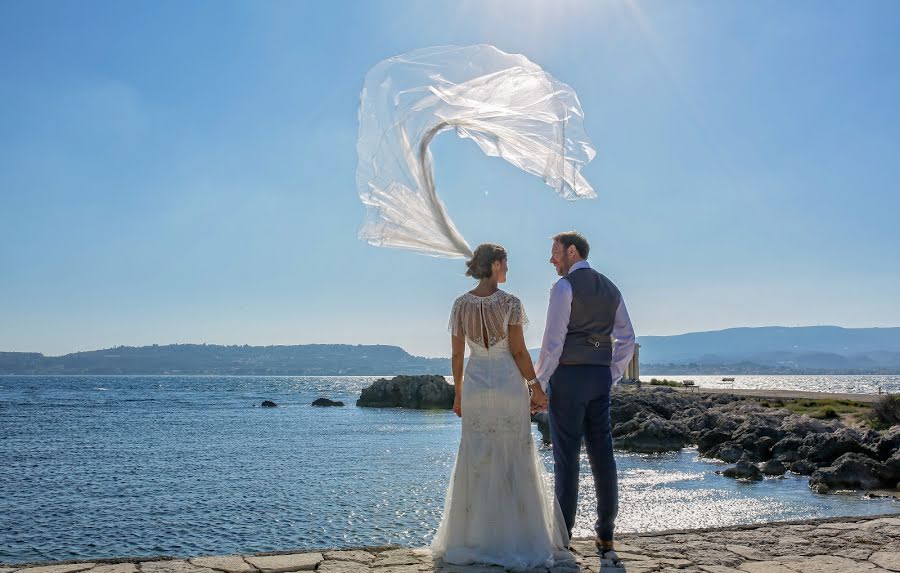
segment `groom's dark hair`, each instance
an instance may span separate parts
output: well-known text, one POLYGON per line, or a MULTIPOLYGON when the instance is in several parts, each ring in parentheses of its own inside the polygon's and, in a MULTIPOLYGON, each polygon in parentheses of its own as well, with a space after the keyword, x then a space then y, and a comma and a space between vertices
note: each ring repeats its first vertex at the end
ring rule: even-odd
POLYGON ((588 241, 582 234, 575 231, 569 231, 560 233, 554 236, 552 240, 560 242, 566 250, 571 246, 574 246, 582 259, 587 259, 590 248, 588 241))

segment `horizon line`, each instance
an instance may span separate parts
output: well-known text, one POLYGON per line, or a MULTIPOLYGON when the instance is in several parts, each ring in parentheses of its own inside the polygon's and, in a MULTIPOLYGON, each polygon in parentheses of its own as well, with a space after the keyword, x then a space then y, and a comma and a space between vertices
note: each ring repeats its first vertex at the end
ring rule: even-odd
MULTIPOLYGON (((371 346, 396 347, 413 356, 429 359, 441 359, 445 356, 420 356, 409 353, 406 348, 398 344, 380 343, 367 344, 340 342, 321 342, 282 344, 213 343, 207 342, 171 342, 169 343, 150 343, 138 345, 121 344, 107 347, 82 350, 76 350, 61 354, 46 354, 42 352, 33 350, 8 350, 0 349, 0 354, 38 354, 45 357, 62 357, 74 354, 94 352, 119 348, 136 348, 182 346, 207 346, 263 348, 276 347, 315 346, 371 346)), ((784 329, 833 328, 844 330, 900 330, 900 326, 848 327, 829 324, 817 324, 815 325, 803 325, 789 326, 777 325, 755 326, 738 326, 713 330, 685 332, 676 334, 660 335, 638 335, 636 339, 647 338, 670 338, 695 334, 703 334, 716 333, 739 330, 784 329)))

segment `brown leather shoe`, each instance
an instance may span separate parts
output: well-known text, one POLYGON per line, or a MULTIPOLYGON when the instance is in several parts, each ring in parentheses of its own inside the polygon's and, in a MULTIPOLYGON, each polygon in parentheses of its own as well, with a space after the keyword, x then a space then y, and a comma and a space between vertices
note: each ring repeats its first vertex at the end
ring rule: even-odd
POLYGON ((610 551, 614 549, 614 541, 610 540, 608 541, 602 540, 596 535, 594 541, 596 547, 601 554, 607 551, 610 551))

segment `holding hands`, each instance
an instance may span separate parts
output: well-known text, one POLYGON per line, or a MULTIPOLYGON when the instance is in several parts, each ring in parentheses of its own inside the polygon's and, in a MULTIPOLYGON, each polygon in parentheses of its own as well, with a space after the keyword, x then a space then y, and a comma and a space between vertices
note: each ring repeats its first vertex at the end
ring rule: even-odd
POLYGON ((529 387, 532 392, 530 401, 531 407, 531 413, 546 411, 548 404, 548 397, 539 384, 535 383, 529 387))

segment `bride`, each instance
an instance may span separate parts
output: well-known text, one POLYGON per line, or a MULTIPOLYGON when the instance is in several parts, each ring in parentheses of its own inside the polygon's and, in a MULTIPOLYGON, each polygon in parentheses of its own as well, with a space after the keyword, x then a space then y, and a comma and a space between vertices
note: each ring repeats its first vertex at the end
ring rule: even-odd
POLYGON ((566 550, 569 540, 563 517, 556 499, 545 490, 543 479, 544 473, 536 452, 531 431, 529 389, 542 394, 540 384, 528 386, 526 382, 536 379, 533 365, 525 345, 523 331, 527 319, 521 300, 497 287, 507 279, 507 253, 503 247, 493 244, 481 244, 467 263, 467 275, 480 280, 475 288, 456 299, 451 312, 450 327, 452 334, 452 369, 456 392, 453 410, 462 420, 462 433, 456 462, 451 477, 442 520, 431 546, 434 557, 453 564, 493 564, 511 568, 547 567, 560 560, 570 560, 571 556, 566 550), (470 348, 470 358, 463 374, 465 344, 470 348))

